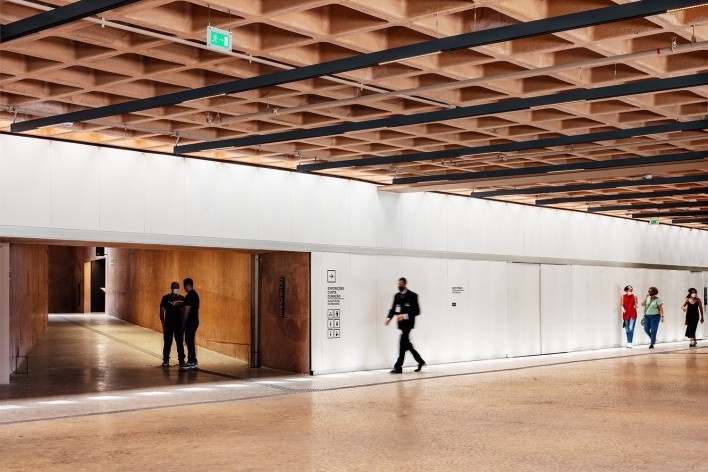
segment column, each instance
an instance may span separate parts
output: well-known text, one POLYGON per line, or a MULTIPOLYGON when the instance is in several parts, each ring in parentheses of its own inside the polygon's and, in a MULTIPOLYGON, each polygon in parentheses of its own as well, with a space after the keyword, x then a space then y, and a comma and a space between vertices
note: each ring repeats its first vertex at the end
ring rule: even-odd
POLYGON ((9 379, 11 359, 10 354, 9 331, 10 299, 9 294, 10 270, 10 244, 6 242, 0 242, 0 384, 9 384, 9 379))

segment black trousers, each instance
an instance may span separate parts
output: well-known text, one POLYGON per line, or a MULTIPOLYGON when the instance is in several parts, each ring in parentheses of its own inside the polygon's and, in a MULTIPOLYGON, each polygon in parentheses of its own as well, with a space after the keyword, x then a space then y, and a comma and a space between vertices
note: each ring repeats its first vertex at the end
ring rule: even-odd
POLYGON ((198 328, 199 324, 199 320, 190 319, 186 322, 184 331, 185 337, 185 341, 187 345, 188 357, 188 363, 197 363, 195 342, 196 332, 198 328))
POLYGON ((163 361, 168 362, 170 357, 173 338, 176 344, 178 359, 180 363, 184 362, 185 357, 184 346, 184 332, 182 329, 182 325, 181 320, 177 320, 170 317, 167 317, 163 326, 163 337, 164 341, 163 350, 163 361))
POLYGON ((418 352, 414 348, 410 340, 410 329, 402 329, 401 333, 399 349, 399 356, 394 366, 394 368, 398 370, 402 368, 404 361, 406 351, 410 351, 414 358, 418 364, 423 364, 424 361, 418 352))

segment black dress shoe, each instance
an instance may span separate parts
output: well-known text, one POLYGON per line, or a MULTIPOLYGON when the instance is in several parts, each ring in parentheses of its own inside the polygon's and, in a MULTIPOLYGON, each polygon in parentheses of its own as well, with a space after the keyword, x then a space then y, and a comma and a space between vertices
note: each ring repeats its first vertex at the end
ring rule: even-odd
POLYGON ((426 365, 426 362, 424 361, 418 364, 418 368, 413 371, 417 372, 420 372, 422 368, 422 367, 426 365))
POLYGON ((395 368, 389 372, 392 374, 402 374, 402 369, 398 369, 395 368))

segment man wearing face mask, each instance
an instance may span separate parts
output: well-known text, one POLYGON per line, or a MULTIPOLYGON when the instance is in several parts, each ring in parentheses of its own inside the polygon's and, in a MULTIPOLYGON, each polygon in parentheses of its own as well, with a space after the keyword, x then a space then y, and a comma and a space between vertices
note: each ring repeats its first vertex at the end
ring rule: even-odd
POLYGON ((398 323, 398 327, 401 331, 399 350, 399 356, 391 373, 394 374, 401 374, 406 351, 410 351, 418 364, 416 372, 419 372, 426 363, 415 349, 410 341, 410 333, 415 325, 415 319, 420 313, 420 311, 417 294, 407 289, 407 280, 404 278, 399 278, 398 285, 399 292, 394 297, 393 303, 386 320, 384 324, 388 325, 395 315, 398 323))
POLYGON ((178 282, 171 282, 170 293, 163 296, 160 305, 160 318, 163 329, 163 336, 164 340, 163 351, 163 367, 168 367, 173 337, 176 343, 179 363, 182 367, 184 364, 185 358, 182 323, 182 317, 184 297, 180 295, 180 287, 178 282))

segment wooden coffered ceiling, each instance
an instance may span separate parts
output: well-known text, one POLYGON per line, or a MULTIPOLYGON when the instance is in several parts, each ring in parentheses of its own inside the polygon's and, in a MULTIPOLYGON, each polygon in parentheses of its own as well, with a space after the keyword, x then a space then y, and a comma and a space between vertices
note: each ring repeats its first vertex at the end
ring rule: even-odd
MULTIPOLYGON (((232 0, 196 1, 146 0, 0 44, 0 130, 9 132, 11 123, 111 105, 276 72, 445 37, 628 3, 624 0, 232 0), (208 24, 233 31, 234 53, 226 54, 208 49, 204 43, 208 24)), ((487 147, 704 120, 708 119, 708 86, 702 85, 578 102, 570 101, 520 110, 403 126, 388 127, 193 153, 200 157, 292 169, 313 164, 366 159, 353 166, 317 170, 324 174, 372 181, 391 191, 441 191, 464 195, 476 194, 511 201, 637 217, 658 215, 667 224, 678 219, 662 213, 696 213, 687 226, 704 228, 701 211, 708 213, 708 158, 697 153, 708 151, 708 134, 704 126, 694 129, 541 147, 525 146, 523 150, 484 152, 487 147), (455 150, 463 147, 483 149, 454 157, 379 164, 375 158, 455 150), (689 153, 693 159, 596 168, 596 163, 689 153), (435 176, 466 173, 471 178, 449 181, 435 176), (480 171, 489 178, 472 178, 480 171)), ((620 85, 629 91, 639 82, 708 73, 708 5, 681 11, 390 62, 353 71, 80 122, 43 127, 26 133, 78 141, 171 153, 175 145, 270 134, 430 112, 620 85)), ((0 0, 0 24, 8 24, 72 2, 53 1, 0 0)))

